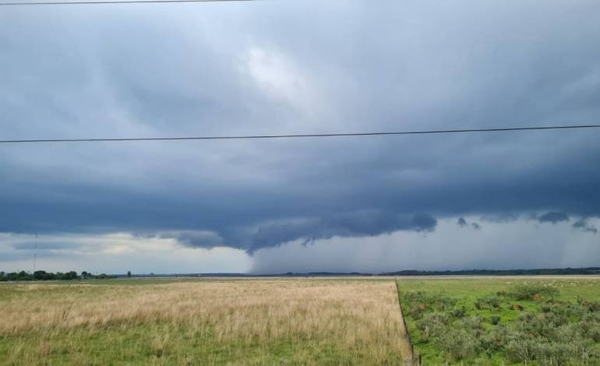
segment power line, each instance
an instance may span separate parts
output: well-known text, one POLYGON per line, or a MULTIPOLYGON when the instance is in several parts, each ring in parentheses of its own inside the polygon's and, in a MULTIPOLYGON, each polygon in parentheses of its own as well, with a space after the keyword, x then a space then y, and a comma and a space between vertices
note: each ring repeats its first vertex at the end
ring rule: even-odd
POLYGON ((155 4, 178 3, 192 3, 215 2, 232 2, 253 1, 257 0, 107 0, 105 1, 99 0, 81 1, 78 0, 74 1, 47 1, 33 2, 29 1, 21 2, 0 2, 0 6, 43 6, 58 5, 97 5, 120 4, 155 4))
POLYGON ((303 138, 357 137, 380 136, 412 135, 449 134, 472 133, 492 133, 518 131, 562 130, 573 129, 581 129, 600 128, 600 124, 595 124, 591 125, 542 126, 540 126, 496 128, 464 129, 429 130, 380 132, 344 133, 291 134, 271 135, 241 135, 219 136, 190 136, 168 137, 135 137, 113 138, 71 138, 49 139, 26 139, 0 140, 0 144, 21 144, 44 143, 77 143, 100 142, 167 141, 213 140, 239 140, 262 139, 280 139, 303 138))

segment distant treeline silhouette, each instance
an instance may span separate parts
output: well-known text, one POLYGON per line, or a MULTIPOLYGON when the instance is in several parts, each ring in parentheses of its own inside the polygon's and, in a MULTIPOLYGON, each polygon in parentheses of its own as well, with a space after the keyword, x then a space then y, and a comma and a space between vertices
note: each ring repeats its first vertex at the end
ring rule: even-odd
POLYGON ((62 272, 58 272, 54 273, 41 270, 30 273, 24 271, 7 273, 0 271, 0 281, 39 281, 62 280, 96 279, 103 279, 114 278, 117 277, 104 274, 94 275, 88 272, 84 271, 79 275, 76 271, 62 272))
POLYGON ((446 271, 431 271, 409 270, 405 270, 393 272, 382 273, 382 275, 405 276, 429 276, 452 275, 490 275, 494 276, 517 275, 596 275, 600 274, 600 267, 588 267, 586 268, 564 268, 542 269, 524 269, 502 270, 488 270, 482 269, 446 271))

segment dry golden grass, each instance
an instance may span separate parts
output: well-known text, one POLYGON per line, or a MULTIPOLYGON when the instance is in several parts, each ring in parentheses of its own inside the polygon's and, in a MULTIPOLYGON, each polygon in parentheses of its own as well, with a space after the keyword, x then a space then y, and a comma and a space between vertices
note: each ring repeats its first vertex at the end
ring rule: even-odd
POLYGON ((348 281, 303 279, 263 280, 203 281, 163 284, 111 285, 13 284, 0 288, 0 306, 2 313, 0 320, 0 359, 5 358, 7 364, 44 364, 40 360, 52 361, 57 364, 278 364, 396 364, 401 360, 402 336, 401 321, 394 282, 348 281), (112 358, 102 353, 103 349, 114 354, 112 358), (74 337, 85 338, 87 343, 80 342, 74 337), (113 341, 122 345, 117 351, 113 341), (104 342, 95 346, 88 342, 104 342))

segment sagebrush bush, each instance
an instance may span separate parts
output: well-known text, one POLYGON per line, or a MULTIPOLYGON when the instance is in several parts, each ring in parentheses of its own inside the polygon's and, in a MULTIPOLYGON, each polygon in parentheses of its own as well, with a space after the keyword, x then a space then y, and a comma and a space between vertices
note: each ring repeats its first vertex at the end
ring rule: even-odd
POLYGON ((415 306, 425 305, 428 310, 437 311, 444 311, 454 307, 457 302, 456 298, 448 296, 442 293, 435 293, 418 291, 416 292, 407 292, 404 297, 404 301, 411 309, 415 306))
POLYGON ((446 314, 440 313, 430 313, 423 316, 424 317, 416 322, 416 327, 421 331, 422 341, 428 341, 430 337, 436 337, 443 333, 450 324, 450 319, 446 314))
POLYGON ((501 319, 501 317, 499 316, 491 316, 490 319, 490 323, 493 325, 498 325, 501 319))
POLYGON ((532 362, 535 358, 535 347, 536 349, 535 341, 528 339, 518 339, 518 337, 514 337, 517 339, 512 339, 505 344, 504 349, 504 354, 508 360, 514 363, 521 363, 528 364, 532 362))
POLYGON ((600 365, 600 355, 596 350, 600 341, 600 302, 592 302, 579 298, 574 302, 565 302, 554 299, 561 293, 555 286, 534 284, 517 286, 507 292, 499 291, 493 295, 477 297, 473 303, 474 309, 467 306, 452 306, 458 300, 441 294, 414 293, 411 300, 417 305, 421 304, 422 311, 420 320, 416 324, 423 341, 433 343, 439 350, 443 351, 447 360, 461 364, 485 363, 502 355, 510 362, 525 365, 548 365, 552 366, 571 365, 600 365), (506 310, 501 313, 496 314, 503 306, 506 310))
POLYGON ((466 314, 466 308, 463 306, 459 307, 461 308, 455 308, 451 311, 451 315, 455 318, 463 318, 466 314))
POLYGON ((477 298, 474 304, 475 308, 479 310, 484 309, 494 310, 500 308, 500 300, 498 297, 494 296, 486 296, 481 298, 477 298))
POLYGON ((542 298, 549 299, 553 299, 559 296, 560 292, 557 288, 550 286, 546 286, 538 284, 532 284, 528 285, 520 285, 515 287, 509 292, 509 296, 517 301, 534 300, 537 294, 542 298))
POLYGON ((478 339, 470 332, 464 329, 452 327, 438 337, 437 341, 441 349, 443 349, 450 359, 457 361, 474 357, 479 353, 481 345, 478 339))

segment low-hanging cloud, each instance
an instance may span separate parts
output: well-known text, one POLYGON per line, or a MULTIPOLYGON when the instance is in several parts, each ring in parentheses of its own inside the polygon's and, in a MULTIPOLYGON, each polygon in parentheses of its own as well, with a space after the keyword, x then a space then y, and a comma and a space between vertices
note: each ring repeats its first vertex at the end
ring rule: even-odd
POLYGON ((375 210, 364 210, 342 213, 316 219, 292 219, 260 226, 253 235, 251 245, 248 249, 252 252, 261 248, 274 246, 296 240, 303 240, 305 243, 319 239, 329 239, 333 237, 348 237, 375 236, 402 230, 407 231, 429 232, 434 231, 438 221, 431 215, 421 213, 411 216, 375 210))
MULTIPOLYGON (((402 231, 393 234, 366 238, 335 238, 315 241, 308 246, 303 246, 298 242, 292 242, 276 248, 266 248, 255 252, 252 271, 258 273, 312 272, 329 271, 348 272, 353 271, 373 273, 395 271, 402 269, 433 270, 503 269, 540 268, 557 268, 587 266, 596 266, 600 251, 597 239, 588 233, 578 232, 573 235, 571 225, 565 222, 543 227, 526 220, 504 222, 488 223, 485 230, 465 230, 455 224, 456 218, 449 220, 440 220, 436 231, 426 236, 412 232, 402 231)), ((595 219, 590 221, 591 225, 599 221, 595 219)), ((469 216, 470 221, 476 219, 469 216)))
POLYGON ((588 222, 587 218, 582 218, 573 223, 572 227, 576 229, 581 230, 585 232, 589 232, 594 234, 598 234, 598 229, 593 225, 588 222))
POLYGON ((569 221, 569 217, 566 213, 562 212, 548 212, 538 217, 537 220, 541 223, 550 223, 555 224, 559 222, 569 221))
POLYGON ((218 233, 210 231, 200 231, 184 230, 182 231, 171 231, 161 232, 156 235, 157 238, 168 239, 176 239, 180 243, 190 247, 211 248, 224 245, 224 240, 218 233))
POLYGON ((473 222, 474 223, 469 224, 464 217, 463 218, 462 216, 458 218, 457 223, 458 226, 463 228, 468 227, 469 227, 475 230, 481 230, 481 225, 477 223, 473 222))

